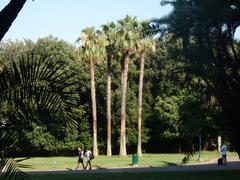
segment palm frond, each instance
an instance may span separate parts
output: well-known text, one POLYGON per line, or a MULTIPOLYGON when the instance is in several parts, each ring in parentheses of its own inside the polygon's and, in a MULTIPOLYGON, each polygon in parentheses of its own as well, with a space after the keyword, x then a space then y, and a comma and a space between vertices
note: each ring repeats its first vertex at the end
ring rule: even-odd
POLYGON ((182 164, 185 164, 189 162, 194 155, 196 153, 194 151, 190 151, 192 152, 188 152, 187 155, 186 153, 183 159, 182 160, 182 164))
POLYGON ((20 164, 18 163, 22 160, 16 160, 13 158, 8 158, 10 157, 12 152, 17 150, 16 145, 16 134, 12 132, 11 133, 7 132, 1 127, 0 142, 1 140, 0 153, 1 151, 0 168, 1 173, 0 178, 1 176, 3 180, 18 179, 27 179, 29 176, 27 174, 20 170, 20 168, 24 168, 29 167, 20 164))
MULTIPOLYGON (((14 61, 3 69, 3 71, 0 76, 1 94, 0 99, 8 101, 16 109, 21 110, 26 117, 27 115, 26 111, 28 110, 28 112, 32 111, 31 115, 42 112, 38 110, 43 108, 45 112, 48 112, 50 119, 54 119, 60 122, 66 122, 66 119, 73 124, 75 124, 74 119, 66 117, 68 116, 67 111, 74 105, 73 100, 76 99, 73 95, 73 93, 66 91, 67 87, 74 85, 71 81, 73 74, 66 71, 61 71, 63 65, 55 64, 51 61, 51 57, 47 57, 33 54, 22 55, 18 61, 14 61)), ((27 117, 24 119, 28 119, 31 117, 27 117)))
POLYGON ((1 121, 1 153, 1 170, 4 179, 26 179, 27 175, 19 169, 27 166, 19 164, 20 160, 16 160, 11 157, 11 153, 15 151, 18 138, 14 132, 18 131, 18 127, 20 129, 30 126, 33 122, 41 124, 43 123, 48 127, 49 131, 57 131, 63 127, 68 128, 73 130, 76 126, 76 117, 73 111, 77 97, 71 87, 77 83, 73 81, 74 75, 71 71, 64 70, 64 66, 56 61, 54 61, 54 57, 39 54, 29 53, 21 56, 17 59, 10 62, 10 63, 1 65, 0 80, 0 105, 4 104, 8 107, 8 111, 6 115, 4 125, 1 121), (20 124, 17 127, 16 124, 20 124), (7 131, 3 129, 9 129, 7 131))

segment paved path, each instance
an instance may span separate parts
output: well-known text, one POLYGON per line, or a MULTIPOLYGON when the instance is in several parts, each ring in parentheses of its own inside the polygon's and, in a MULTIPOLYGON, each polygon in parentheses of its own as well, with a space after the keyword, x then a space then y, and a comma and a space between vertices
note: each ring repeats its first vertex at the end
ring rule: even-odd
POLYGON ((189 165, 175 166, 155 167, 142 167, 122 168, 116 168, 108 169, 102 168, 90 170, 70 170, 52 171, 34 171, 28 172, 26 173, 33 174, 69 174, 88 173, 105 173, 124 172, 148 172, 157 171, 161 172, 178 171, 205 171, 224 170, 240 170, 240 161, 237 159, 229 159, 227 165, 223 165, 221 166, 217 165, 217 160, 213 160, 209 162, 189 165))

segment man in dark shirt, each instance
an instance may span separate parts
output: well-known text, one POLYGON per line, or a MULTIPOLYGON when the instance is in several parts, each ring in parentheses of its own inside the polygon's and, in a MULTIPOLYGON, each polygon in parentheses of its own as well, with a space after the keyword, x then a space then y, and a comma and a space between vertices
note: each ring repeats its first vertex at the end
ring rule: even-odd
POLYGON ((78 160, 76 170, 78 170, 80 162, 82 164, 83 168, 84 169, 85 169, 84 166, 83 161, 83 157, 84 153, 82 149, 79 147, 78 146, 78 151, 79 155, 78 156, 78 160))

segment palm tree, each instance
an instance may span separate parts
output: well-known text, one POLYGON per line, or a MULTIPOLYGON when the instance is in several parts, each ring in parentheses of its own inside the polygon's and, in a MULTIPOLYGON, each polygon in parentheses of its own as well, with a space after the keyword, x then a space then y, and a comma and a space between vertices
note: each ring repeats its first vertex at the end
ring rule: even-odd
POLYGON ((56 62, 51 61, 52 57, 41 55, 32 54, 22 55, 16 60, 14 60, 8 64, 2 64, 0 71, 0 106, 5 109, 5 113, 1 115, 0 128, 1 132, 0 136, 1 140, 1 144, 0 148, 1 154, 1 166, 0 168, 5 178, 9 178, 13 176, 24 177, 17 164, 17 161, 9 157, 12 151, 15 150, 15 140, 19 137, 15 134, 24 127, 27 128, 34 122, 40 124, 44 123, 50 130, 54 124, 54 131, 64 127, 72 129, 76 127, 75 118, 72 107, 74 106, 73 101, 73 93, 69 90, 71 86, 70 82, 73 75, 70 71, 64 71, 63 65, 56 62))
POLYGON ((139 40, 137 44, 137 48, 138 52, 140 55, 140 68, 139 79, 139 83, 138 102, 138 139, 137 152, 139 157, 143 156, 142 155, 142 136, 141 138, 142 132, 142 102, 143 86, 144 68, 145 54, 146 52, 155 50, 155 45, 154 40, 149 37, 146 36, 146 32, 143 32, 146 30, 146 26, 149 24, 146 22, 142 22, 140 30, 140 32, 142 39, 139 40))
POLYGON ((111 89, 111 63, 114 57, 115 53, 114 43, 116 38, 116 29, 115 31, 116 25, 112 22, 102 26, 103 27, 103 31, 105 35, 108 42, 108 45, 106 46, 107 56, 107 156, 112 156, 111 137, 111 131, 112 127, 111 126, 112 122, 111 111, 111 89))
POLYGON ((105 58, 106 52, 105 48, 106 42, 104 36, 98 31, 96 31, 92 26, 91 28, 87 28, 82 31, 81 34, 80 39, 82 43, 83 44, 81 48, 82 58, 88 62, 89 64, 90 71, 91 87, 91 95, 92 107, 93 127, 93 152, 94 156, 98 156, 97 137, 97 115, 96 102, 95 81, 94 64, 99 62, 103 60, 105 58))
POLYGON ((126 148, 126 95, 127 87, 128 69, 131 56, 136 52, 136 43, 139 36, 138 33, 138 23, 135 17, 126 16, 126 18, 120 21, 119 20, 119 25, 117 31, 117 38, 115 44, 118 51, 121 55, 121 117, 120 138, 120 153, 119 151, 120 156, 125 156, 127 155, 126 148))
POLYGON ((28 175, 22 171, 21 172, 20 168, 24 168, 24 165, 16 164, 21 161, 18 160, 17 162, 15 159, 11 158, 9 158, 10 154, 16 150, 16 143, 18 138, 16 134, 17 133, 12 132, 10 133, 3 130, 1 129, 3 128, 1 125, 0 130, 1 128, 0 138, 1 142, 1 146, 2 146, 0 150, 1 150, 0 159, 0 170, 1 174, 0 177, 3 177, 3 179, 12 179, 10 178, 17 179, 27 179, 28 175))

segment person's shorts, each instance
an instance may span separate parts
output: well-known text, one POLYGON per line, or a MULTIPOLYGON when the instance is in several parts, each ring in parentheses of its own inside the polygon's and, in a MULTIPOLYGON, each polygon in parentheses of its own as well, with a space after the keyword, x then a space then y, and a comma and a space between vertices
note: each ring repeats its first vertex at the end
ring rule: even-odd
POLYGON ((79 163, 83 163, 83 159, 79 157, 78 161, 79 163))
POLYGON ((223 154, 222 157, 224 159, 226 159, 227 155, 225 154, 223 154))

